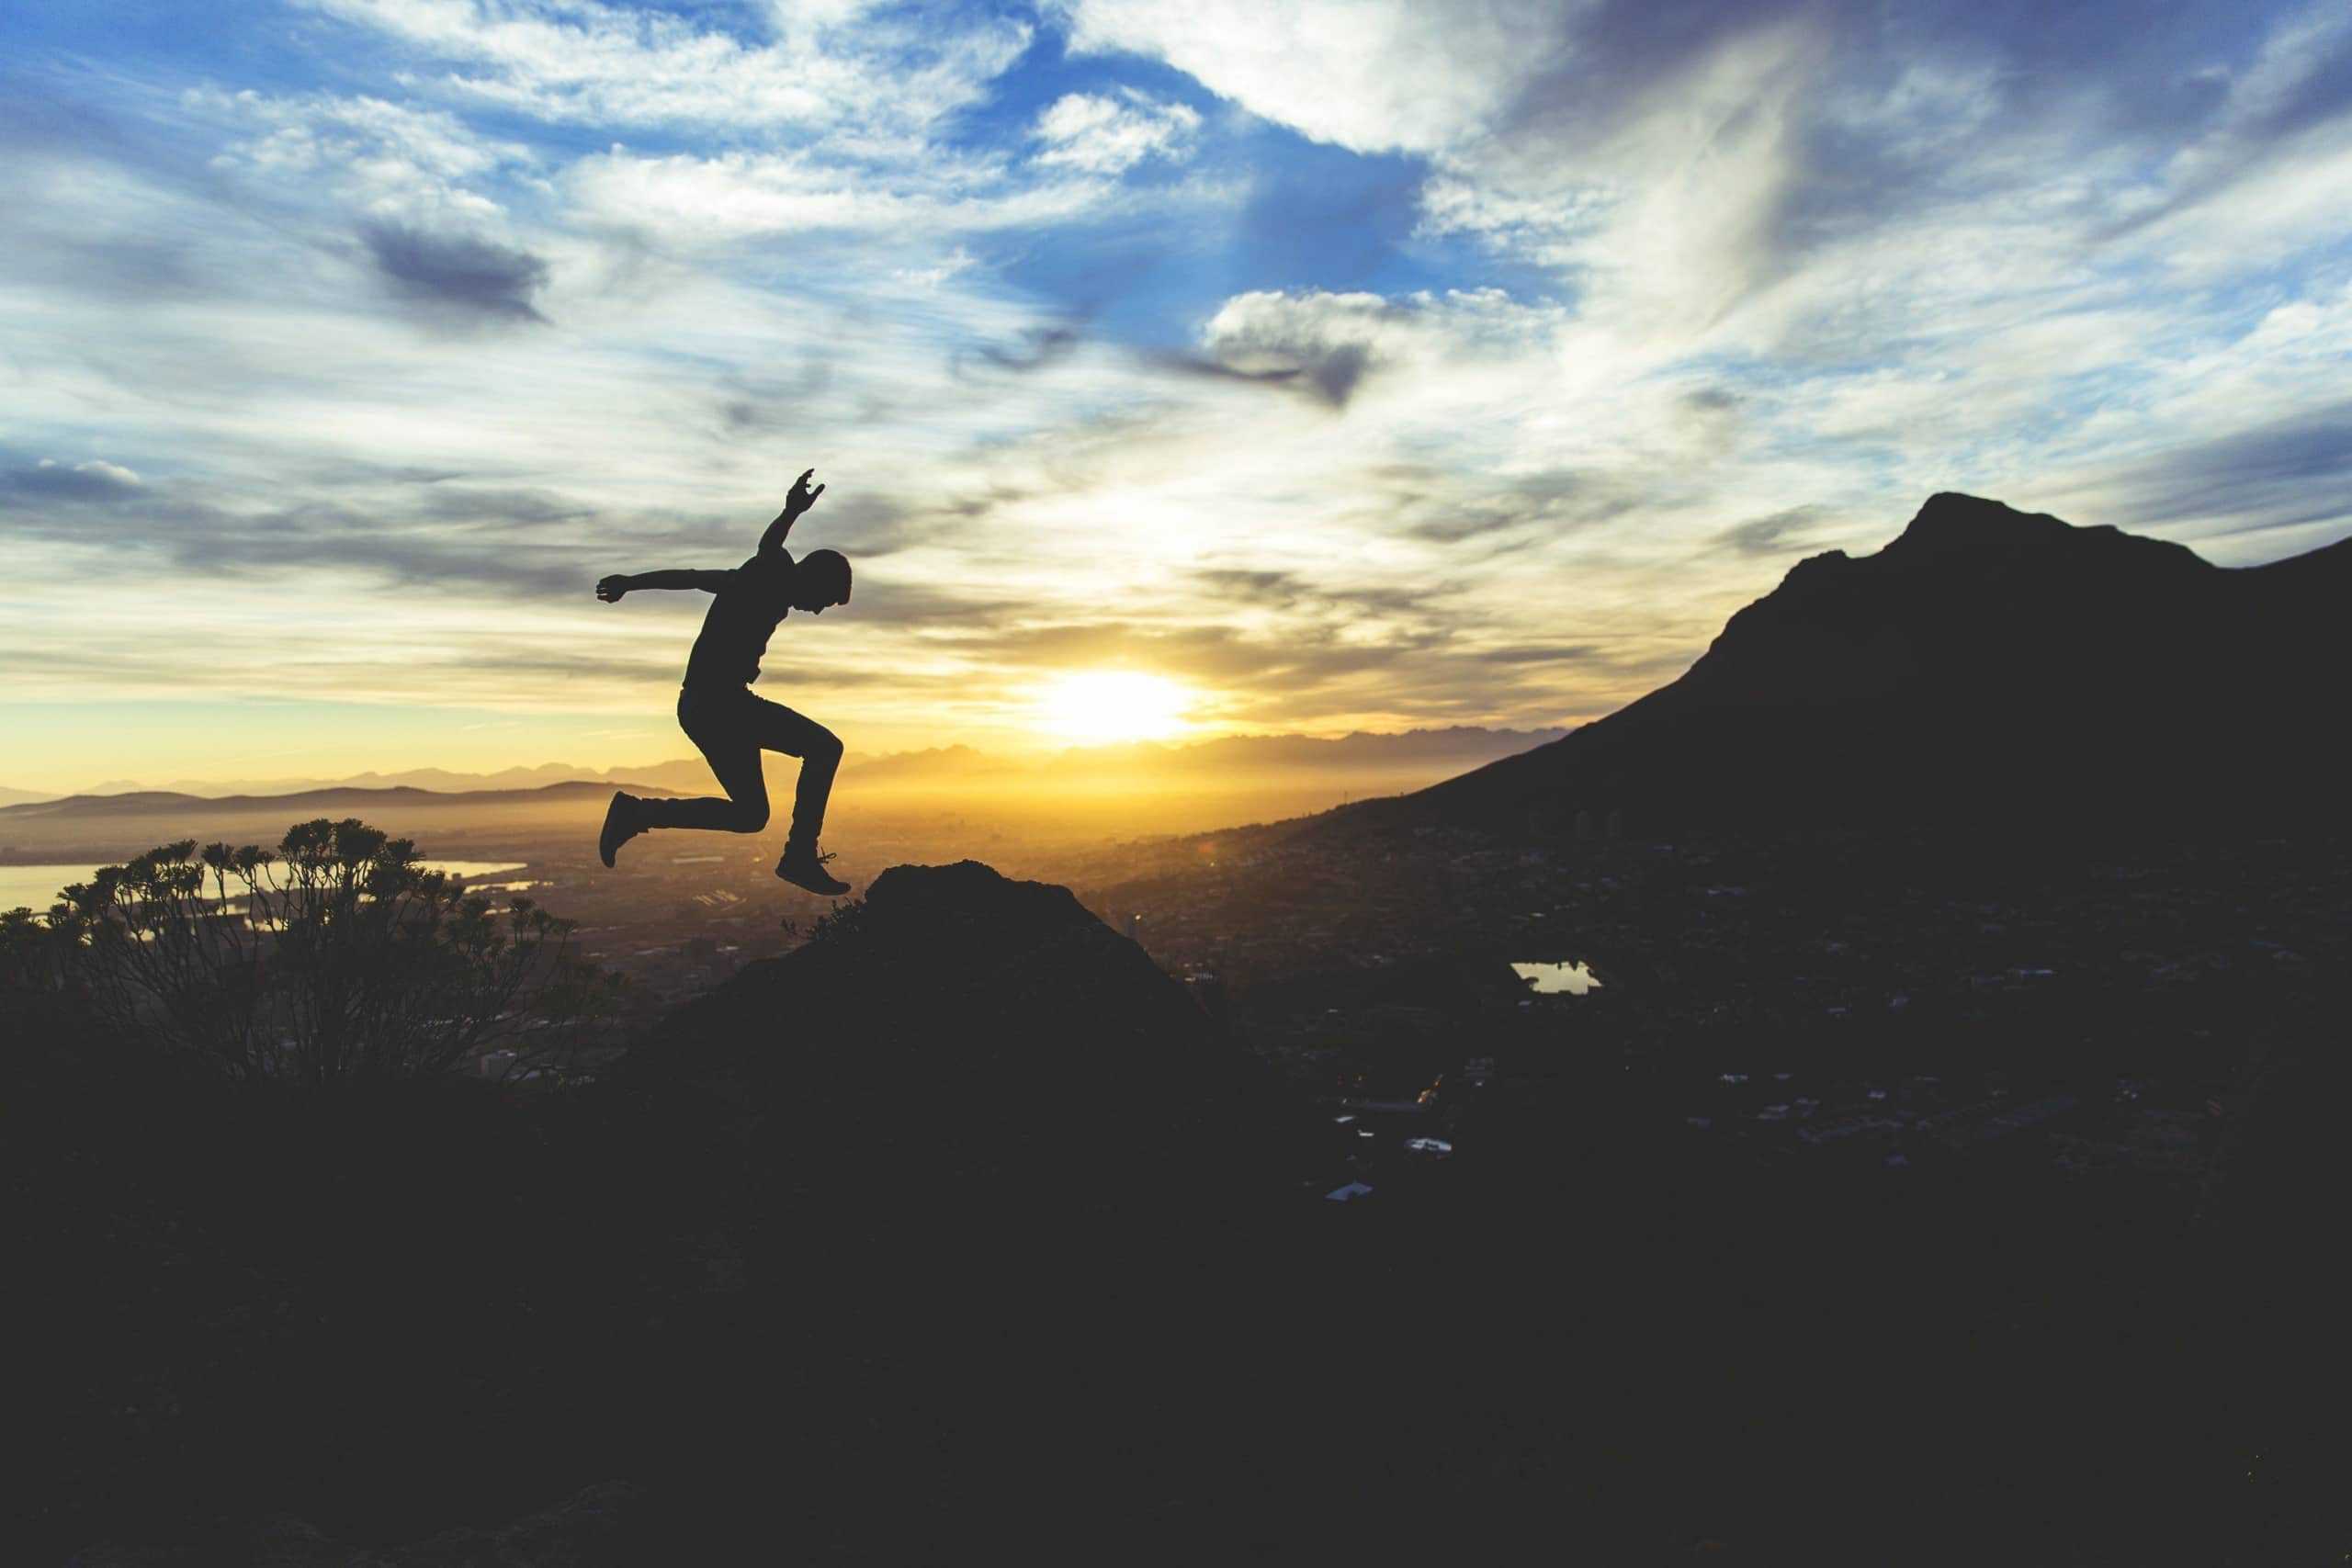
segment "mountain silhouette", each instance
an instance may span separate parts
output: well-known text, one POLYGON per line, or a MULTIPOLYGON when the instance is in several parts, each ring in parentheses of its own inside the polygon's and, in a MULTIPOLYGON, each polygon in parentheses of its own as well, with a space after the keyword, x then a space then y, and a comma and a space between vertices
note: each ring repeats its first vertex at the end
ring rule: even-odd
POLYGON ((1736 614, 1704 655, 1679 679, 1556 741, 1403 797, 1357 806, 1337 814, 1356 823, 1447 822, 1508 831, 1620 811, 1634 825, 1966 827, 1984 823, 2121 821, 2222 813, 2306 815, 2339 793, 2327 707, 2314 691, 2343 669, 2349 643, 2341 615, 2352 580, 2352 540, 2256 569, 2218 569, 2180 545, 2019 512, 1994 501, 1945 492, 1930 498, 1898 538, 1871 556, 1833 551, 1801 561, 1773 592, 1736 614))
MULTIPOLYGON (((1225 737, 1186 743, 1130 743, 1062 748, 1043 755, 989 753, 961 744, 906 751, 847 754, 842 773, 865 784, 959 787, 976 782, 1027 784, 1045 777, 1066 780, 1075 774, 1146 774, 1176 778, 1292 773, 1314 775, 1359 773, 1378 775, 1392 787, 1416 774, 1425 778, 1475 766, 1561 736, 1557 728, 1522 730, 1453 727, 1328 738, 1284 734, 1225 737)), ((80 801, 138 795, 209 799, 264 797, 332 790, 377 791, 403 788, 440 795, 524 792, 585 781, 638 792, 649 786, 685 794, 702 794, 711 786, 708 765, 697 756, 597 769, 554 762, 469 773, 432 766, 345 776, 229 780, 107 781, 71 794, 80 801)), ((56 802, 67 794, 0 787, 0 807, 56 802)))
MULTIPOLYGON (((379 788, 332 786, 287 794, 203 796, 172 791, 141 791, 100 795, 84 794, 0 807, 0 823, 194 813, 200 817, 248 811, 323 812, 333 810, 358 813, 401 807, 508 807, 605 800, 610 787, 603 783, 568 782, 535 787, 446 793, 411 786, 379 788)), ((657 786, 635 785, 651 795, 671 793, 657 786)))

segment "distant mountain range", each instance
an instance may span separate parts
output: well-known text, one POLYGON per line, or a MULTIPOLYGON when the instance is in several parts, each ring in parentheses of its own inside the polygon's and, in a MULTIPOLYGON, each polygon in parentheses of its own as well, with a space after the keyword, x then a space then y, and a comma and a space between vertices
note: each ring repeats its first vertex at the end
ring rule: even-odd
POLYGON ((416 807, 526 806, 602 798, 613 785, 601 782, 576 781, 522 790, 481 790, 444 793, 410 787, 368 788, 336 786, 272 795, 201 795, 175 791, 131 791, 114 794, 86 794, 0 807, 0 823, 155 816, 198 806, 213 815, 248 810, 288 811, 360 810, 389 806, 416 807))
POLYGON ((601 771, 558 762, 530 767, 514 767, 490 773, 463 773, 431 766, 391 773, 371 771, 341 777, 297 776, 218 780, 180 779, 159 782, 121 779, 103 781, 77 793, 90 796, 159 791, 211 798, 243 795, 268 796, 326 789, 414 789, 443 793, 526 790, 585 780, 634 778, 635 772, 627 768, 601 771))
POLYGON ((1735 615, 1703 657, 1681 678, 1563 739, 1402 797, 1343 807, 1325 819, 1351 825, 1446 822, 1507 831, 1617 810, 1636 824, 1968 826, 1989 822, 2167 821, 2182 831, 2339 811, 2344 784, 2337 744, 2352 595, 2352 539, 2257 569, 2221 570, 2177 544, 2018 512, 1996 502, 1948 492, 1932 497, 1894 541, 1869 557, 1834 551, 1799 562, 1775 591, 1735 615))
MULTIPOLYGON (((1186 744, 1073 748, 1044 757, 1002 756, 958 746, 847 759, 843 776, 866 785, 908 785, 1050 777, 1060 783, 1149 772, 1170 782, 1261 779, 1271 774, 1366 774, 1368 786, 1387 781, 1390 775, 1442 776, 1558 739, 1565 729, 1500 729, 1458 727, 1386 734, 1361 732, 1332 739, 1296 735, 1235 737, 1186 744)), ((450 795, 491 794, 517 797, 565 784, 639 784, 687 793, 704 793, 714 787, 707 766, 697 757, 599 769, 556 762, 475 774, 428 767, 392 773, 369 772, 337 779, 295 777, 223 781, 178 780, 158 786, 125 780, 108 781, 64 799, 84 803, 146 798, 145 810, 174 798, 308 797, 322 792, 420 792, 450 795)), ((0 807, 64 800, 35 792, 0 790, 0 807)), ((76 804, 74 811, 124 808, 76 804)))

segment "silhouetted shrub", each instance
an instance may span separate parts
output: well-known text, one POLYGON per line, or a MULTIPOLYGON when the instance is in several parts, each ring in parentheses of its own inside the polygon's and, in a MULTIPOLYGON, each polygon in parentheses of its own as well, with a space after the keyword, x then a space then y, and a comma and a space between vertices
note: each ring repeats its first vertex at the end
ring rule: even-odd
POLYGON ((780 922, 780 927, 787 936, 802 939, 810 943, 836 942, 856 935, 865 929, 865 904, 862 898, 838 899, 825 913, 817 917, 811 924, 805 928, 793 919, 786 916, 780 922))
POLYGON ((0 983, 18 992, 64 998, 106 1033, 205 1059, 234 1079, 326 1084, 443 1075, 498 1049, 497 1077, 561 1066, 575 1055, 586 1026, 607 1012, 620 981, 570 955, 571 924, 515 896, 502 911, 451 875, 425 868, 412 840, 396 840, 355 819, 316 820, 291 827, 276 851, 181 840, 99 871, 90 883, 69 886, 44 922, 18 910, 0 920, 0 983))

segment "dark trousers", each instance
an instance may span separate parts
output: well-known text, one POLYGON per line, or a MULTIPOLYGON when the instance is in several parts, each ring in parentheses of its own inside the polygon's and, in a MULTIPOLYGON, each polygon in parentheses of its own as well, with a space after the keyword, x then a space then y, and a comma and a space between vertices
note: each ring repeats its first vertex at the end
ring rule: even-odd
POLYGON ((842 744, 829 729, 794 710, 754 695, 748 687, 691 687, 682 689, 677 710, 679 724, 705 757, 727 796, 644 800, 640 818, 646 826, 757 833, 768 824, 770 810, 761 753, 770 750, 802 759, 789 839, 813 844, 820 831, 831 789, 842 754, 842 744))

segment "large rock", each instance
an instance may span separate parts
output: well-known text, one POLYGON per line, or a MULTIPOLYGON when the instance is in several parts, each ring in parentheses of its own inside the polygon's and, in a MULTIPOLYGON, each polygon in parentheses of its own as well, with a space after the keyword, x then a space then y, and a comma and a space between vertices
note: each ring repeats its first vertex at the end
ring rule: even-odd
POLYGON ((995 1234, 1046 1228, 1049 1214, 1201 1216, 1267 1201, 1282 1190, 1289 1104, 1263 1068, 1218 1030, 1184 988, 1059 886, 1010 880, 969 860, 951 866, 895 866, 876 878, 864 903, 846 905, 800 950, 749 969, 673 1017, 659 1037, 635 1053, 628 1071, 639 1083, 689 1087, 719 1104, 750 1161, 777 1180, 767 1223, 941 1228, 949 1214, 979 1215, 995 1234))
MULTIPOLYGON (((750 968, 678 1014, 631 1055, 626 1080, 720 1155, 732 1173, 711 1197, 711 1219, 740 1246, 752 1289, 781 1292, 821 1336, 863 1339, 888 1323, 937 1347, 980 1323, 1033 1316, 1039 1299, 1077 1300, 1125 1270, 1156 1270, 1181 1235, 1209 1254, 1293 1205, 1323 1145, 1272 1071, 1223 1032, 1181 985, 1059 887, 1006 879, 983 864, 888 869, 863 902, 843 905, 800 950, 750 968), (978 1276, 989 1279, 989 1301, 961 1300, 952 1326, 937 1317, 942 1284, 978 1276)), ((1001 1321, 1002 1331, 1023 1338, 1028 1324, 1001 1321)))
POLYGON ((1253 1463, 1229 1437, 1200 1446, 1267 1371, 1264 1292, 1305 1305, 1278 1267, 1290 1218, 1320 1218, 1296 1179, 1315 1160, 1283 1092, 1136 943, 1113 932, 1062 888, 1010 880, 970 862, 889 869, 797 952, 752 967, 680 1013, 631 1056, 627 1083, 729 1152, 733 1176, 707 1200, 745 1257, 757 1351, 698 1399, 710 1431, 736 1431, 707 1474, 715 1519, 746 1508, 814 1521, 789 1540, 854 1527, 840 1551, 871 1561, 918 1560, 914 1543, 971 1530, 1066 1534, 1099 1514, 1143 1517, 1174 1493, 1253 1463))

